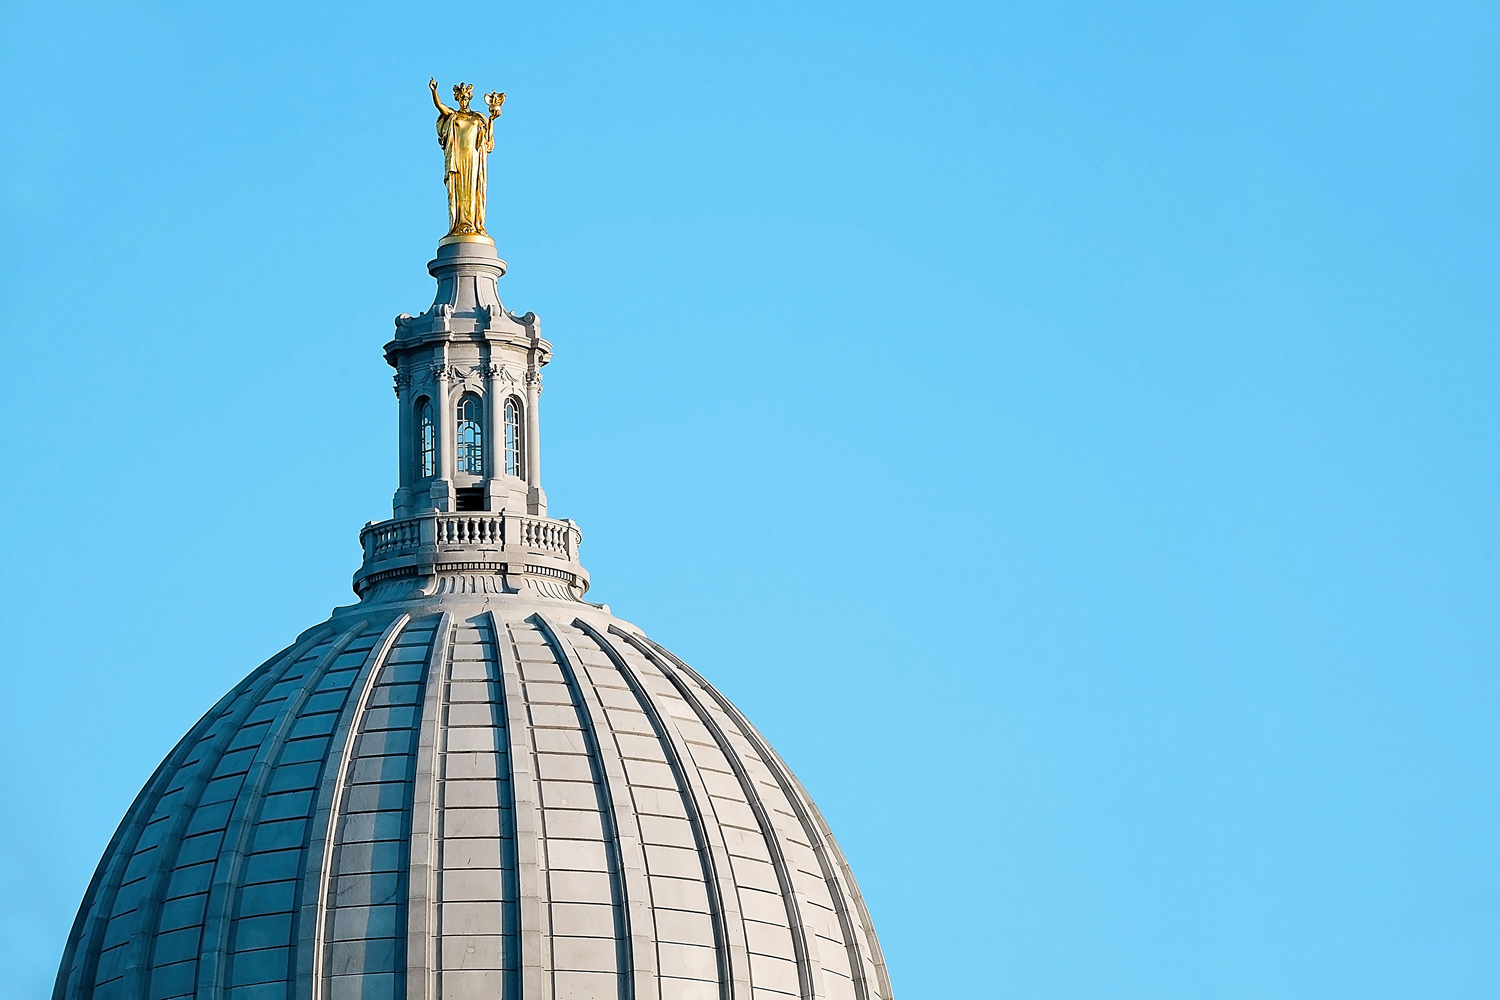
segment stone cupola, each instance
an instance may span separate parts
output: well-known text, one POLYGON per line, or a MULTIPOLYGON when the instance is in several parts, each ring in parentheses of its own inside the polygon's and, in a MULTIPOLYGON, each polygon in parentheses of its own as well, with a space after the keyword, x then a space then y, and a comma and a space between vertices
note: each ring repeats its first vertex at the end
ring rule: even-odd
POLYGON ((419 316, 397 316, 395 338, 385 345, 385 359, 396 369, 395 388, 400 404, 399 486, 393 503, 396 518, 432 511, 508 511, 538 515, 546 514, 546 497, 540 481, 540 443, 538 413, 543 367, 551 360, 551 345, 541 337, 539 318, 531 311, 520 317, 506 310, 498 294, 498 282, 508 268, 487 237, 447 236, 427 268, 438 283, 433 304, 419 316))
POLYGON ((541 337, 539 318, 531 312, 518 316, 506 310, 498 294, 498 281, 507 271, 488 236, 461 235, 444 237, 427 269, 438 282, 434 302, 423 314, 397 316, 395 338, 384 346, 385 358, 396 370, 394 380, 399 409, 398 482, 391 520, 368 524, 360 535, 365 557, 353 584, 362 597, 376 585, 513 593, 527 587, 582 597, 589 579, 576 557, 582 533, 570 520, 548 519, 546 494, 541 484, 539 408, 543 367, 551 359, 551 345, 541 337))

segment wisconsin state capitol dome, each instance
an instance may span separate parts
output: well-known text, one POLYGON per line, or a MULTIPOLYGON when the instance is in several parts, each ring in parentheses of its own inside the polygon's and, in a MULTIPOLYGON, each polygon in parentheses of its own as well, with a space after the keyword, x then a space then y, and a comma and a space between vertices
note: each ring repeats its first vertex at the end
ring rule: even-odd
POLYGON ((435 86, 451 225, 429 267, 438 291, 425 313, 400 316, 384 355, 395 371, 400 482, 392 518, 362 529, 363 562, 352 581, 357 598, 250 673, 197 723, 158 767, 116 830, 85 895, 62 958, 53 1000, 890 1000, 891 988, 868 912, 832 833, 793 774, 743 715, 700 674, 604 606, 587 602, 578 526, 549 516, 541 479, 539 407, 543 369, 552 355, 536 315, 507 312, 496 288, 507 267, 483 229, 484 162, 503 95, 489 95, 491 116, 442 104, 435 86))

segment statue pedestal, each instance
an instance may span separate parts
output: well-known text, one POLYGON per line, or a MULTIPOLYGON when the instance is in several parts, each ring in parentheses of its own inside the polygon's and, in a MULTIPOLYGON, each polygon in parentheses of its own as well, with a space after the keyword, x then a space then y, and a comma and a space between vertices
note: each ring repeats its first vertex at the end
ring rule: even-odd
POLYGON ((489 236, 476 234, 445 235, 438 243, 439 248, 452 244, 461 243, 479 243, 494 247, 495 243, 489 236))

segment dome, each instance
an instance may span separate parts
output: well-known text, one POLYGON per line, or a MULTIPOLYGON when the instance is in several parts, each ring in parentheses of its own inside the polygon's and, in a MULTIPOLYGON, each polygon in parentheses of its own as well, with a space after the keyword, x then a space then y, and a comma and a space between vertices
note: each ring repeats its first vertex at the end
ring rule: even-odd
MULTIPOLYGON (((393 369, 399 421, 393 517, 363 527, 357 598, 251 673, 198 722, 149 779, 106 848, 66 944, 53 1000, 890 1000, 891 990, 870 918, 834 837, 795 777, 744 716, 693 669, 586 595, 591 580, 579 561, 580 528, 550 515, 541 477, 541 372, 553 354, 536 315, 508 312, 497 294, 506 265, 483 232, 482 145, 448 178, 451 231, 428 266, 438 290, 427 311, 398 316, 384 355, 393 369)), ((459 134, 488 136, 504 96, 491 93, 491 118, 443 106, 433 86, 446 155, 459 134)))
POLYGON ((57 996, 114 1000, 215 995, 232 1000, 466 998, 886 998, 891 996, 869 917, 834 838, 796 779, 752 725, 698 673, 624 621, 586 603, 531 593, 479 595, 468 578, 446 576, 434 594, 344 608, 258 668, 208 712, 167 757, 129 810, 89 887, 60 971, 57 996))

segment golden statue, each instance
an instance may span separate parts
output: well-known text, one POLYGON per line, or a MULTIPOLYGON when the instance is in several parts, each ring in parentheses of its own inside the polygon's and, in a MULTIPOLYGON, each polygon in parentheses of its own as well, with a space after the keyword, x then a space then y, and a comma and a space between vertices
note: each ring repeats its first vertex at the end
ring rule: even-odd
POLYGON ((500 116, 505 94, 492 92, 486 95, 490 113, 488 118, 468 108, 474 89, 465 82, 452 87, 459 108, 449 108, 439 99, 437 81, 429 80, 433 101, 439 113, 436 125, 439 144, 443 148, 450 223, 449 236, 487 236, 484 225, 487 175, 486 156, 494 147, 492 128, 494 120, 500 116))

